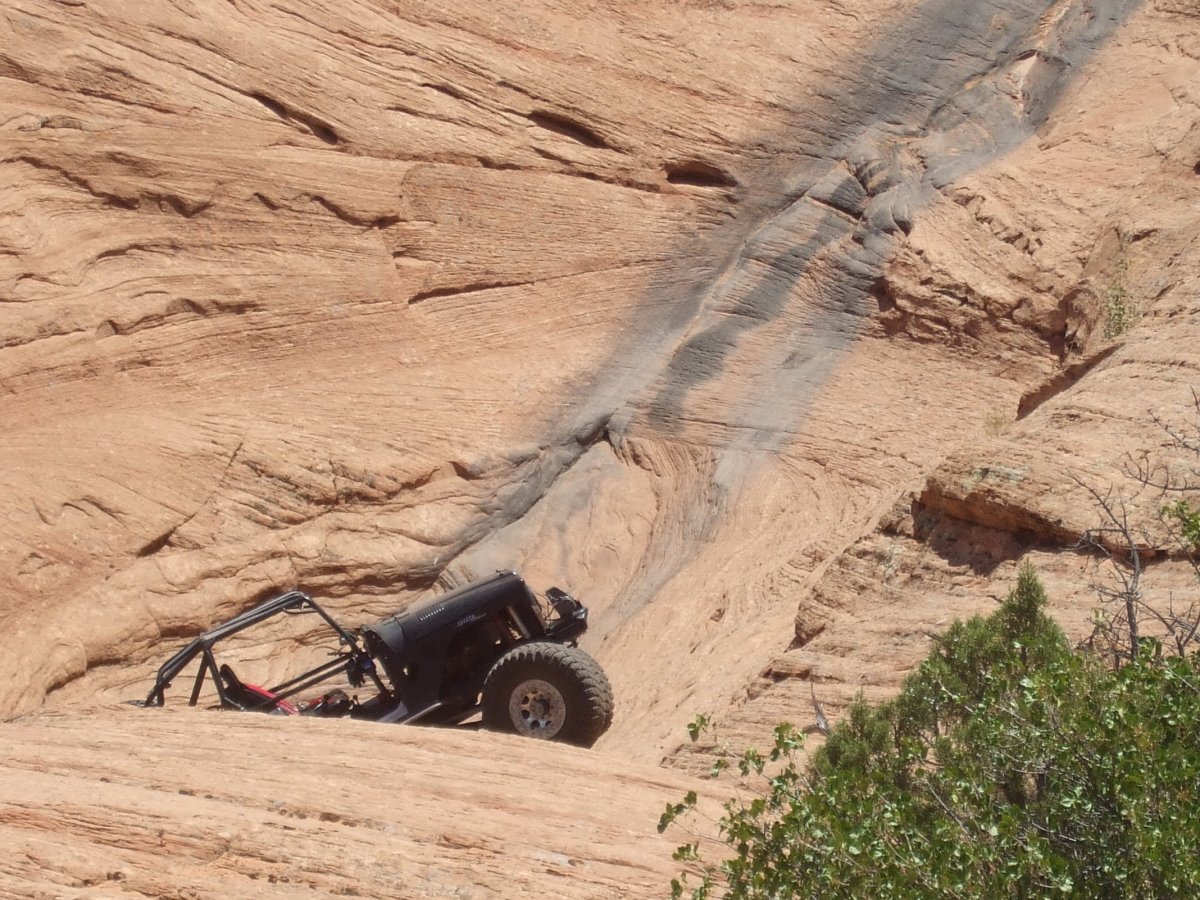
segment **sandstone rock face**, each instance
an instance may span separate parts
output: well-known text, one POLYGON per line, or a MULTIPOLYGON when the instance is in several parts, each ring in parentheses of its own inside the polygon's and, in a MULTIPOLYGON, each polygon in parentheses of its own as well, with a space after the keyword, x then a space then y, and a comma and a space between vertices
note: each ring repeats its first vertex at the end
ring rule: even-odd
POLYGON ((682 776, 652 767, 633 767, 600 753, 589 754, 541 744, 536 765, 520 765, 519 739, 441 731, 365 727, 361 723, 272 720, 266 717, 105 711, 102 715, 45 718, 7 725, 0 833, 7 851, 0 865, 0 884, 6 896, 286 897, 309 896, 442 897, 480 898, 498 896, 657 897, 672 874, 671 842, 645 826, 690 786, 682 776), (224 718, 217 729, 202 720, 224 718))
MULTIPOLYGON (((1091 521, 1088 487, 1134 495, 1123 462, 1163 443, 1153 419, 1186 416, 1197 371, 1197 171, 1200 155, 1200 8, 1182 0, 1069 0, 740 3, 468 4, 184 0, 155 4, 11 0, 0 15, 0 297, 0 613, 0 715, 63 711, 143 694, 152 668, 176 642, 278 590, 301 584, 354 624, 499 567, 520 569, 535 586, 564 585, 593 609, 585 644, 613 678, 618 718, 597 759, 704 761, 674 748, 694 713, 712 712, 734 738, 759 739, 778 719, 808 720, 812 683, 833 714, 859 690, 886 695, 952 616, 982 610, 1005 592, 1017 559, 1034 553, 1069 627, 1086 629, 1093 564, 1071 547, 1091 521)), ((538 766, 567 752, 473 736, 471 745, 406 731, 403 741, 538 766)), ((1187 591, 1189 569, 1168 557, 1154 563, 1151 591, 1187 591)), ((94 728, 165 744, 183 737, 106 716, 94 728)), ((299 641, 244 649, 248 659, 275 667, 299 641)), ((32 718, 12 740, 37 741, 65 724, 32 718)), ((202 718, 201 732, 267 728, 202 718)), ((468 840, 509 832, 498 818, 468 840)), ((601 897, 610 883, 574 885, 601 897)))

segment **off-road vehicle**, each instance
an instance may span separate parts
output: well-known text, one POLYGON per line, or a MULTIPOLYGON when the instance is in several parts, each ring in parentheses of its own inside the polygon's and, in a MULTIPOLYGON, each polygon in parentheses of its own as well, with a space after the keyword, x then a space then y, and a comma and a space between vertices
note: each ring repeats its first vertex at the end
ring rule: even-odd
POLYGON ((547 590, 545 610, 522 578, 511 571, 502 573, 412 606, 395 615, 351 632, 340 624, 310 596, 296 589, 257 605, 198 636, 161 666, 146 700, 134 702, 144 707, 162 707, 172 680, 198 660, 188 705, 196 706, 204 696, 221 708, 295 715, 331 716, 400 723, 461 724, 481 712, 483 727, 590 747, 611 725, 613 705, 610 683, 595 660, 575 645, 587 626, 587 609, 558 587, 547 590), (246 683, 216 653, 219 643, 274 616, 306 614, 319 616, 339 640, 329 659, 270 688, 246 683), (326 692, 301 702, 299 696, 324 683, 326 692), (372 692, 364 701, 353 691, 365 687, 372 692), (329 690, 335 680, 347 685, 329 690))

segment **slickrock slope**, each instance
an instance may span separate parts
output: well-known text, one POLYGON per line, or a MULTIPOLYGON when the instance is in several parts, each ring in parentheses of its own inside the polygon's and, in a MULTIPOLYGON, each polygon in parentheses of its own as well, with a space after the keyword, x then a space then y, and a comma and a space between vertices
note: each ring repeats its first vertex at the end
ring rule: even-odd
MULTIPOLYGON (((1162 442, 1149 414, 1184 418, 1197 377, 1200 8, 1191 0, 831 0, 827 2, 465 3, 451 11, 416 2, 9 0, 0 18, 0 356, 0 716, 59 713, 144 694, 152 667, 181 639, 279 589, 301 584, 354 624, 501 566, 570 589, 593 609, 585 642, 614 680, 618 718, 595 756, 477 736, 407 733, 397 738, 418 762, 495 755, 493 774, 576 765, 616 798, 638 792, 612 772, 672 754, 694 713, 713 712, 733 738, 758 739, 780 718, 807 721, 811 682, 834 713, 859 689, 886 695, 952 616, 988 608, 1026 552, 1044 569, 1064 622, 1081 633, 1092 603, 1090 563, 1071 546, 1090 521, 1085 485, 1123 489, 1122 458, 1162 442), (1113 315, 1124 309, 1132 327, 1111 341, 1113 315)), ((85 726, 116 741, 181 746, 185 729, 99 716, 85 726)), ((272 724, 199 717, 196 747, 268 738, 272 724)), ((1187 572, 1168 559, 1155 565, 1150 591, 1188 591, 1187 572)), ((53 741, 64 719, 9 724, 15 742, 53 741)), ((514 820, 488 819, 466 842, 504 847, 514 820)), ((333 731, 297 729, 295 750, 311 760, 333 731)), ((435 819, 411 820, 421 859, 437 844, 435 819)), ((491 891, 556 894, 550 881, 510 888, 497 873, 491 891)), ((285 645, 245 649, 249 659, 286 660, 285 645)), ((8 815, 0 821, 35 841, 40 824, 8 815)), ((331 852, 328 892, 351 882, 331 852)), ((356 777, 325 773, 332 790, 360 791, 356 777)), ((604 876, 569 888, 604 893, 604 876)), ((195 884, 188 872, 146 884, 195 884)))
MULTIPOLYGON (((1088 635, 1099 585, 1111 585, 1112 573, 1077 548, 1084 531, 1106 524, 1096 496, 1127 510, 1134 526, 1153 525, 1164 498, 1130 476, 1139 461, 1197 464, 1172 446, 1161 424, 1195 428, 1194 392, 1200 384, 1200 232, 1197 228, 1196 167, 1200 159, 1199 10, 1168 4, 1144 6, 1095 62, 1096 74, 1067 91, 1052 124, 1011 153, 959 182, 949 198, 920 220, 876 287, 884 340, 860 339, 851 367, 861 375, 901 342, 924 347, 921 363, 892 364, 890 376, 913 380, 893 419, 914 426, 875 448, 880 459, 917 444, 931 461, 878 512, 874 525, 844 549, 805 566, 791 644, 738 693, 719 722, 724 743, 761 742, 774 721, 810 722, 813 691, 833 717, 859 692, 876 699, 889 695, 927 651, 929 639, 958 617, 987 612, 1009 591, 1020 559, 1032 560, 1046 580, 1057 617, 1078 639, 1088 635), (1041 283, 1058 302, 1059 332, 1048 337, 1058 362, 1036 374, 1001 318, 1028 316, 1028 292, 1041 283), (1106 338, 1108 316, 1124 307, 1133 321, 1116 342, 1106 338), (986 372, 1000 377, 988 388, 979 380, 986 372), (1112 79, 1115 72, 1134 73, 1127 82, 1112 79)), ((1192 566, 1161 552, 1149 554, 1143 588, 1148 603, 1185 609, 1198 596, 1192 566)), ((826 389, 823 400, 836 410, 875 405, 860 384, 826 389)), ((704 769, 709 744, 696 760, 687 746, 675 762, 704 769)))
POLYGON ((606 755, 541 744, 536 764, 513 765, 521 756, 518 739, 355 723, 279 720, 234 714, 110 711, 83 716, 48 717, 6 725, 4 766, 0 770, 0 836, 6 849, 0 864, 0 896, 237 898, 317 896, 400 897, 659 897, 672 874, 671 843, 655 834, 653 824, 668 799, 674 802, 688 786, 680 776, 654 767, 635 767, 606 755))

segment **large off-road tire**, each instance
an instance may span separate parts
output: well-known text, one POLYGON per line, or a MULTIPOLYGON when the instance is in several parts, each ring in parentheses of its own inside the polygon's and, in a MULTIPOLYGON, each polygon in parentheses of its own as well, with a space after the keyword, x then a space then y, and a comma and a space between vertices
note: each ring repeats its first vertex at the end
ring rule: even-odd
POLYGON ((499 659, 487 675, 482 692, 482 714, 484 728, 590 747, 612 725, 613 701, 610 683, 597 661, 580 649, 548 642, 536 642, 514 648, 499 659))

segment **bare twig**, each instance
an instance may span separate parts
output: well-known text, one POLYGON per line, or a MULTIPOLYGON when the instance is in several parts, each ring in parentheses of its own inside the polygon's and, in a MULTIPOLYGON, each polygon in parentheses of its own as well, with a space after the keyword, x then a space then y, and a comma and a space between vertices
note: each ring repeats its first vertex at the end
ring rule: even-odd
POLYGON ((815 687, 810 680, 810 693, 814 709, 816 721, 815 725, 810 725, 803 729, 804 734, 820 733, 825 736, 829 736, 831 729, 822 704, 815 696, 815 687))
POLYGON ((1089 493, 1102 514, 1104 524, 1086 531, 1081 536, 1079 544, 1109 562, 1115 584, 1096 584, 1096 589, 1104 603, 1118 605, 1118 614, 1113 619, 1102 619, 1098 626, 1104 629, 1114 652, 1136 660, 1139 648, 1139 611, 1146 607, 1141 592, 1142 559, 1135 533, 1130 523, 1128 509, 1123 498, 1114 496, 1111 489, 1104 495, 1077 477, 1071 476, 1075 482, 1089 493), (1123 643, 1128 649, 1116 650, 1123 643))
POLYGON ((1165 458, 1148 451, 1126 460, 1124 474, 1145 489, 1156 491, 1164 504, 1160 507, 1156 528, 1157 540, 1151 539, 1145 528, 1133 528, 1125 500, 1110 490, 1104 494, 1077 478, 1072 479, 1088 492, 1101 514, 1101 524, 1083 533, 1079 545, 1107 562, 1111 575, 1109 582, 1094 584, 1104 606, 1117 608, 1114 615, 1106 615, 1102 606, 1087 646, 1112 652, 1116 663, 1137 657, 1144 630, 1141 623, 1155 623, 1176 654, 1182 654, 1200 638, 1200 600, 1190 600, 1184 607, 1177 606, 1175 595, 1169 596, 1165 611, 1146 602, 1140 589, 1145 557, 1167 549, 1173 558, 1186 560, 1200 580, 1200 555, 1194 539, 1186 533, 1189 506, 1183 498, 1165 504, 1167 497, 1185 495, 1200 497, 1200 391, 1191 390, 1196 423, 1182 428, 1154 415, 1149 416, 1166 436, 1161 448, 1190 455, 1197 461, 1191 465, 1177 458, 1165 458))

